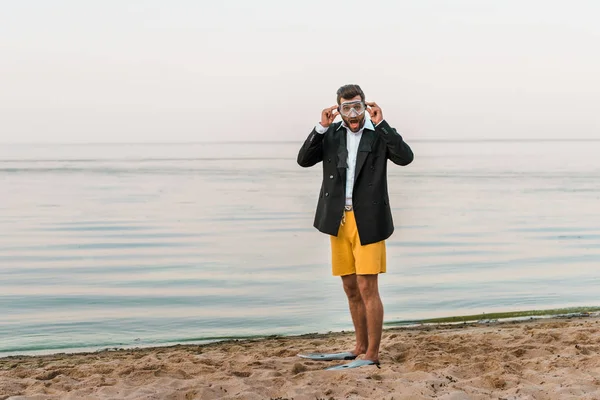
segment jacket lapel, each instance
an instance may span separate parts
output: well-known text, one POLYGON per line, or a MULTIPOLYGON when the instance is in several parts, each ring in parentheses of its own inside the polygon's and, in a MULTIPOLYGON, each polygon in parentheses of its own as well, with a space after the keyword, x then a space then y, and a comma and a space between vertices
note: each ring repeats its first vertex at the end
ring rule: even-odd
POLYGON ((348 165, 347 162, 348 155, 346 139, 346 129, 339 129, 335 132, 338 136, 337 140, 338 144, 336 165, 339 173, 342 178, 342 181, 345 186, 346 178, 346 173, 348 165))
POLYGON ((368 129, 364 129, 362 135, 359 145, 358 149, 354 181, 355 183, 364 165, 369 153, 372 151, 372 145, 374 138, 375 133, 368 129))

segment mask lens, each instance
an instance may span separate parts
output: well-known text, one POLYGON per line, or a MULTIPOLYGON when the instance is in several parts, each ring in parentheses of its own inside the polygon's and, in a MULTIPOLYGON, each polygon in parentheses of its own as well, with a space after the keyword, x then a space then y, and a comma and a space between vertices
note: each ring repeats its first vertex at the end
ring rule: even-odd
POLYGON ((364 103, 361 102, 363 101, 357 101, 359 102, 355 102, 343 103, 340 108, 341 114, 346 117, 353 117, 361 115, 365 112, 365 107, 364 103))

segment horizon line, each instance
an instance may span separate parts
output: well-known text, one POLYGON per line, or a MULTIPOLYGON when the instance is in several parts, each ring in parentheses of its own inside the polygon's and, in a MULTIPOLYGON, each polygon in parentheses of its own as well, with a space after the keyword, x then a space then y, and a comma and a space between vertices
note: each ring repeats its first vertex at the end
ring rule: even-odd
MULTIPOLYGON (((271 143, 276 144, 299 143, 303 143, 305 139, 298 140, 231 140, 209 141, 160 141, 140 142, 136 141, 128 142, 59 142, 0 142, 0 145, 174 145, 197 144, 262 144, 271 143)), ((406 142, 595 142, 600 141, 600 138, 505 138, 465 138, 451 139, 447 138, 443 139, 427 138, 411 139, 406 142)))

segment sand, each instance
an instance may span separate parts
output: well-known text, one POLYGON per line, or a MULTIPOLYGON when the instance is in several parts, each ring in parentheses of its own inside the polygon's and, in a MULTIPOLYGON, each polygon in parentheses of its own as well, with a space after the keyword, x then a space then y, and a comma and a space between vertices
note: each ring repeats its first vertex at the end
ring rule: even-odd
POLYGON ((381 369, 371 366, 345 371, 323 371, 326 367, 340 362, 312 362, 296 357, 299 352, 350 350, 353 343, 353 333, 337 333, 286 338, 270 338, 252 341, 230 341, 201 346, 193 345, 44 356, 0 358, 0 399, 278 399, 310 400, 353 399, 442 399, 451 400, 474 399, 600 399, 600 318, 595 316, 580 318, 539 319, 522 322, 499 322, 386 329, 383 336, 381 354, 381 369))

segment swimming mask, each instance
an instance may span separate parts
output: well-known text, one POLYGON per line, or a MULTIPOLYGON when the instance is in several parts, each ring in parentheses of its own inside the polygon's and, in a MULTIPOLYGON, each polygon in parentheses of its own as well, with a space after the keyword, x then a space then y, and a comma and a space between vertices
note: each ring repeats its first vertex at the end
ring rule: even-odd
POLYGON ((354 117, 362 115, 366 111, 366 106, 362 100, 358 100, 356 101, 344 102, 340 104, 339 109, 340 113, 345 117, 354 117))

